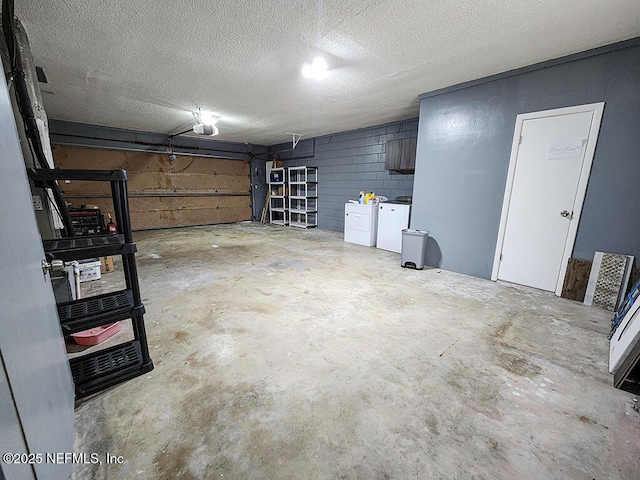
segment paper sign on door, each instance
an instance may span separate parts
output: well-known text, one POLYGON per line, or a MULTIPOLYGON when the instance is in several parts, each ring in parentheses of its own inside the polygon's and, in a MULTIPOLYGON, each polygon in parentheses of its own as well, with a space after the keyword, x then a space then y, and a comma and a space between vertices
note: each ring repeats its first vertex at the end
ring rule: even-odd
POLYGON ((556 141, 549 145, 546 160, 577 159, 581 158, 584 139, 579 138, 571 138, 567 139, 556 141))

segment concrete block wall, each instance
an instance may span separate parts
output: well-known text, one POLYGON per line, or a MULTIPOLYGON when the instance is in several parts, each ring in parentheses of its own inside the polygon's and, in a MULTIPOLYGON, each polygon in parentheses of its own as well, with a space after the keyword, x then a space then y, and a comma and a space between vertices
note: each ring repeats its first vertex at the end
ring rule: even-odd
POLYGON ((382 195, 391 199, 403 195, 412 195, 414 179, 413 175, 385 171, 385 161, 386 143, 390 140, 417 137, 418 119, 413 119, 328 135, 300 141, 293 151, 291 142, 270 147, 270 151, 287 166, 318 166, 318 228, 338 231, 344 231, 344 204, 350 200, 357 200, 359 191, 371 191, 378 195, 382 195))

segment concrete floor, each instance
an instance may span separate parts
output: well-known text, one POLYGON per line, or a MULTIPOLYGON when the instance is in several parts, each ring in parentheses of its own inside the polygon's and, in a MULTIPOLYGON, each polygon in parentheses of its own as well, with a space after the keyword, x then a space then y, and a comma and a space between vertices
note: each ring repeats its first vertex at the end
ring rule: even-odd
MULTIPOLYGON (((122 455, 124 465, 77 466, 77 479, 309 479, 632 479, 640 476, 640 415, 632 407, 634 396, 612 388, 612 377, 607 373, 608 345, 607 334, 611 314, 532 289, 487 281, 436 269, 417 271, 400 268, 398 254, 345 243, 339 233, 299 229, 243 224, 137 233, 139 271, 154 371, 81 402, 76 411, 76 452, 122 455)), ((114 283, 116 271, 95 283, 99 289, 114 283)))

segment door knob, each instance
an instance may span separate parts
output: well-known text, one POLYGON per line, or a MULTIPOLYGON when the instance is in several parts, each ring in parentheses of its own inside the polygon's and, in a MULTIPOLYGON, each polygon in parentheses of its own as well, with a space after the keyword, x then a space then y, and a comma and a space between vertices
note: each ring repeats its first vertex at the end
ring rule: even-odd
POLYGON ((566 218, 570 216, 570 212, 566 210, 563 210, 560 214, 561 216, 566 218))

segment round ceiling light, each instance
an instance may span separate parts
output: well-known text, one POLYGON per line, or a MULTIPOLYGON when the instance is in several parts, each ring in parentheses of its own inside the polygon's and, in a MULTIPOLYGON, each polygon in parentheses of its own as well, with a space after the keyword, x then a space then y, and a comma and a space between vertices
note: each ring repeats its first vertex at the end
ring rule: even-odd
POLYGON ((199 109, 198 113, 194 112, 194 116, 196 119, 196 123, 192 128, 194 133, 201 135, 214 136, 219 134, 219 131, 216 125, 217 119, 220 117, 209 112, 202 111, 199 109))
POLYGON ((327 75, 327 64, 325 60, 321 57, 316 57, 312 63, 305 64, 302 68, 302 75, 307 78, 318 80, 325 78, 327 75))
POLYGON ((218 128, 214 125, 203 123, 198 123, 193 126, 194 133, 201 135, 214 136, 219 134, 218 128))

